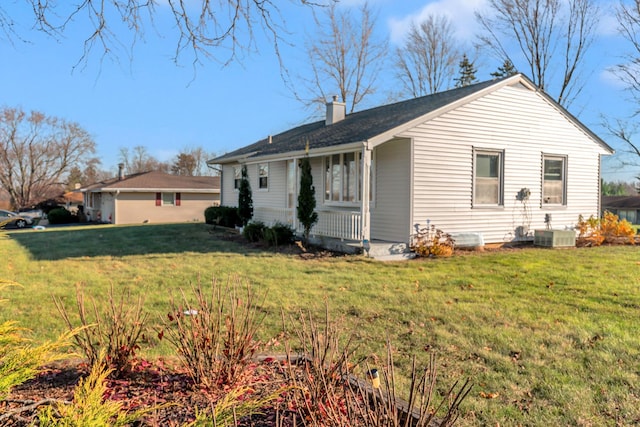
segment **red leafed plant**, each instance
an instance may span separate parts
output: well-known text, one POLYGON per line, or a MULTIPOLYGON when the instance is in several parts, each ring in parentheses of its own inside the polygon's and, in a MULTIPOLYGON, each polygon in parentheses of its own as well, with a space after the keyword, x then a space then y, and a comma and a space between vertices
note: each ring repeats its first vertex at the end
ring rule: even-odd
MULTIPOLYGON (((123 292, 119 298, 115 298, 112 286, 109 291, 107 304, 99 306, 95 300, 91 299, 91 307, 87 307, 81 288, 76 289, 76 302, 80 331, 73 336, 75 343, 87 360, 91 368, 100 360, 100 354, 104 352, 104 359, 113 376, 119 376, 130 371, 131 363, 140 347, 139 343, 143 341, 147 327, 148 315, 143 308, 144 299, 140 295, 134 304, 130 304, 132 298, 129 292, 123 292)), ((54 302, 70 331, 76 329, 69 313, 60 298, 54 297, 54 302)))
POLYGON ((235 384, 251 361, 260 344, 256 337, 256 333, 264 317, 259 317, 254 295, 250 285, 242 286, 238 278, 229 279, 224 286, 213 278, 211 288, 208 292, 200 285, 192 288, 193 302, 182 291, 182 305, 178 305, 172 298, 171 309, 158 336, 168 340, 176 350, 186 369, 194 382, 209 388, 235 384))

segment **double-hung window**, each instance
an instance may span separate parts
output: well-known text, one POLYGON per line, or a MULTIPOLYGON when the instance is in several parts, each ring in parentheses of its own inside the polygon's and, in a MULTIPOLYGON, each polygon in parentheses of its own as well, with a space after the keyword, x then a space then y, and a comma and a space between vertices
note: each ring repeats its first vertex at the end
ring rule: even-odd
POLYGON ((241 174, 241 166, 236 166, 233 168, 234 174, 234 189, 237 190, 240 188, 241 174))
POLYGON ((473 198, 474 206, 499 206, 503 204, 503 161, 504 155, 503 151, 484 150, 478 149, 474 151, 474 187, 473 198))
POLYGON ((268 188, 269 167, 268 163, 262 163, 258 165, 259 187, 259 189, 268 189, 268 188))
POLYGON ((567 159, 565 156, 543 155, 543 174, 542 197, 543 205, 566 205, 566 171, 567 159))
POLYGON ((296 161, 292 159, 287 161, 287 208, 292 208, 296 207, 296 161))

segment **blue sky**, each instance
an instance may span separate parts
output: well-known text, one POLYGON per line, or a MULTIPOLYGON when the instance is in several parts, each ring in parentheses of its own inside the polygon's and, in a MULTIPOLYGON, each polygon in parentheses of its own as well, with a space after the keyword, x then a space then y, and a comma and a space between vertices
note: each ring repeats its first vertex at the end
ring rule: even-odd
MULTIPOLYGON (((29 30, 30 18, 27 8, 11 3, 2 7, 14 16, 20 25, 18 29, 29 41, 14 40, 12 44, 0 34, 0 105, 39 111, 79 123, 94 136, 103 168, 116 172, 120 147, 146 146, 151 154, 161 160, 171 160, 182 147, 200 146, 211 152, 221 154, 310 120, 310 112, 304 109, 282 82, 279 64, 271 46, 259 30, 256 34, 256 51, 225 68, 218 62, 205 59, 194 69, 188 56, 183 57, 177 66, 172 60, 176 39, 169 34, 170 29, 163 20, 164 6, 159 6, 160 19, 156 21, 157 31, 149 30, 130 50, 132 60, 127 57, 128 48, 123 47, 118 56, 101 59, 99 50, 94 50, 86 62, 74 68, 81 56, 87 28, 79 23, 71 27, 63 40, 52 40, 29 30)), ((607 70, 618 61, 625 45, 615 32, 616 25, 609 2, 603 1, 598 40, 594 46, 584 77, 587 83, 581 95, 570 107, 570 111, 618 151, 622 148, 600 125, 602 114, 618 117, 629 115, 634 107, 627 103, 621 85, 607 70)), ((378 37, 388 38, 391 51, 400 43, 409 23, 429 13, 444 13, 452 20, 459 40, 471 46, 478 28, 473 17, 474 10, 484 7, 486 0, 374 0, 369 2, 378 13, 378 37)), ((304 71, 304 35, 313 30, 313 18, 308 8, 283 1, 278 3, 289 32, 290 45, 281 44, 284 63, 292 72, 304 71)), ((640 173, 638 169, 617 167, 618 160, 625 157, 622 153, 604 163, 603 174, 606 180, 628 180, 640 173)), ((481 53, 476 59, 477 77, 483 81, 500 65, 497 59, 481 53)), ((379 86, 397 85, 390 62, 382 76, 379 86)), ((362 3, 358 0, 343 0, 340 7, 355 7, 362 3)), ((121 40, 128 47, 129 36, 124 33, 121 40)), ((376 101, 382 103, 385 98, 381 95, 376 101)))

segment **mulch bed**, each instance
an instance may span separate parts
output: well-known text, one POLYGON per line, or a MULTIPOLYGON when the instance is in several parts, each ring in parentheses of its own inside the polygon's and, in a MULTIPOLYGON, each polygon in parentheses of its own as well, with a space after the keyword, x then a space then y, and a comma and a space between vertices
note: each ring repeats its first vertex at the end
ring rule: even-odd
MULTIPOLYGON (((211 409, 226 390, 209 391, 194 385, 188 375, 174 366, 170 366, 161 359, 151 364, 145 361, 139 362, 130 373, 123 377, 107 380, 108 393, 104 398, 122 403, 124 410, 129 411, 160 407, 150 412, 137 426, 181 426, 195 420, 196 410, 201 412, 211 409)), ((76 360, 57 364, 46 369, 35 378, 14 388, 5 401, 0 401, 0 426, 13 426, 20 427, 32 425, 39 409, 45 405, 72 401, 74 389, 81 378, 88 374, 88 367, 83 363, 76 360)), ((268 360, 249 365, 239 386, 249 387, 252 395, 258 396, 278 390, 284 383, 283 362, 268 360)), ((263 408, 262 413, 242 420, 237 425, 243 427, 276 426, 276 416, 282 417, 287 412, 282 410, 277 414, 275 401, 272 407, 263 408)), ((288 426, 287 421, 281 421, 280 426, 288 426)))

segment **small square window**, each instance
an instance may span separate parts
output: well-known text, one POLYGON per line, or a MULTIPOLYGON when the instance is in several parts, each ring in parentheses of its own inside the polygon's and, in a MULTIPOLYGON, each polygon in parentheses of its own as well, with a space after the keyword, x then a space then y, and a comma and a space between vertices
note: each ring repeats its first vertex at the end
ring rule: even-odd
POLYGON ((175 199, 174 194, 176 193, 162 193, 162 205, 165 206, 171 206, 175 205, 175 199))

